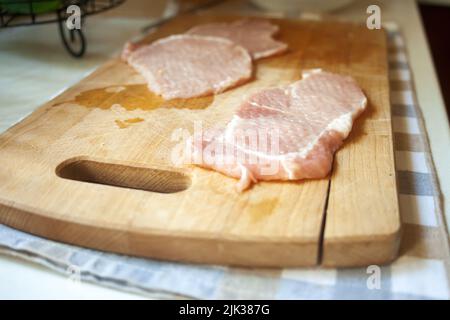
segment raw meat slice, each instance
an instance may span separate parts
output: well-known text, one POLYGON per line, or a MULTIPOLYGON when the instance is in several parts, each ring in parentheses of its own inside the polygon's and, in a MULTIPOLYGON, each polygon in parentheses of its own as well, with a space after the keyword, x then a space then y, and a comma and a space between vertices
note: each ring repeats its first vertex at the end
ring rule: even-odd
POLYGON ((334 74, 315 69, 303 73, 303 79, 286 86, 267 89, 257 92, 243 102, 224 130, 208 130, 199 134, 195 132, 188 142, 184 162, 195 164, 221 172, 229 176, 241 179, 237 186, 239 191, 249 188, 253 182, 264 180, 297 180, 307 178, 321 178, 326 176, 331 169, 334 153, 351 131, 353 121, 366 107, 367 99, 355 81, 351 77, 334 74))
POLYGON ((213 23, 196 26, 189 30, 187 33, 205 36, 224 37, 242 46, 248 50, 254 59, 258 59, 281 53, 287 50, 288 46, 284 43, 273 39, 273 36, 278 32, 279 27, 266 20, 243 19, 230 23, 213 23))
POLYGON ((226 39, 191 35, 175 35, 156 41, 149 45, 143 46, 127 54, 127 62, 145 77, 148 83, 149 89, 167 99, 197 97, 220 92, 244 82, 251 78, 252 72, 252 64, 251 57, 245 49, 226 39))

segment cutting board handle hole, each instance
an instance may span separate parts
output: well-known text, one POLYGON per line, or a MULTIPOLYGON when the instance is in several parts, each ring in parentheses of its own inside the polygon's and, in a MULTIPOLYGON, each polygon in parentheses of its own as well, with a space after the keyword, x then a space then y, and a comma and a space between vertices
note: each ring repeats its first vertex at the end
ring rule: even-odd
POLYGON ((67 160, 57 166, 56 173, 59 177, 71 180, 112 186, 126 188, 142 190, 161 193, 174 193, 186 190, 191 184, 191 178, 184 173, 167 169, 151 168, 116 163, 106 162, 79 157, 67 160))

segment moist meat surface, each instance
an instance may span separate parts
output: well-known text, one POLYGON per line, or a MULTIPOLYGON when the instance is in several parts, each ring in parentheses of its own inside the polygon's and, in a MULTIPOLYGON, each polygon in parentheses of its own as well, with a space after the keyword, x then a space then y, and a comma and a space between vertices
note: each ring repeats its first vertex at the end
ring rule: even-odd
POLYGON ((189 98, 218 93, 247 81, 252 77, 252 62, 249 53, 243 48, 227 39, 183 34, 167 37, 136 49, 126 45, 123 57, 133 67, 147 79, 149 89, 166 99, 183 98, 189 98))
POLYGON ((350 132, 355 119, 366 107, 367 99, 352 77, 333 74, 316 69, 303 73, 303 79, 288 86, 265 89, 254 94, 244 101, 226 127, 222 129, 205 131, 202 135, 195 135, 187 143, 186 162, 192 163, 221 172, 229 176, 240 179, 237 187, 239 191, 249 188, 252 183, 263 180, 295 180, 307 178, 323 178, 330 172, 334 153, 341 145, 350 132))
POLYGON ((273 36, 278 32, 279 27, 265 20, 244 19, 229 23, 213 23, 196 26, 189 30, 187 33, 205 36, 213 36, 226 38, 242 46, 248 50, 254 59, 257 59, 270 56, 281 53, 287 50, 287 45, 284 43, 273 39, 273 36))

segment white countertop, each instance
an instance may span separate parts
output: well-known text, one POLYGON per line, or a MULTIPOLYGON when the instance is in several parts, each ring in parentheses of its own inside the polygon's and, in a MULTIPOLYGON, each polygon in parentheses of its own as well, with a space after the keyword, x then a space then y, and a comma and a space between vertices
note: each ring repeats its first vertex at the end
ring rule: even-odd
MULTIPOLYGON (((36 107, 68 86, 76 82, 104 61, 144 24, 146 20, 120 21, 115 18, 106 19, 104 29, 120 26, 121 33, 108 32, 104 33, 97 27, 101 24, 97 17, 90 17, 87 26, 96 24, 96 29, 88 30, 88 55, 82 60, 72 60, 63 50, 56 32, 56 26, 40 26, 53 35, 35 39, 34 33, 30 34, 31 28, 17 29, 13 31, 0 32, 0 95, 2 99, 0 106, 0 132, 26 115, 36 107), (33 72, 24 72, 30 68, 31 63, 36 63, 42 66, 49 65, 46 81, 33 77, 33 72), (14 80, 31 93, 31 99, 11 94, 11 84, 14 80), (3 54, 18 61, 5 61, 3 54), (5 74, 9 78, 6 84, 5 74), (62 71, 54 66, 62 67, 62 71)), ((404 34, 409 51, 410 61, 416 84, 419 103, 423 111, 433 156, 444 197, 447 221, 450 221, 450 171, 448 167, 450 160, 450 132, 443 102, 417 6, 413 0, 381 1, 363 1, 356 2, 349 7, 335 12, 338 16, 349 19, 358 20, 365 19, 368 4, 379 4, 382 9, 382 20, 398 22, 404 34)), ((67 277, 40 266, 11 257, 0 255, 0 299, 134 299, 140 296, 86 283, 72 283, 67 277)))

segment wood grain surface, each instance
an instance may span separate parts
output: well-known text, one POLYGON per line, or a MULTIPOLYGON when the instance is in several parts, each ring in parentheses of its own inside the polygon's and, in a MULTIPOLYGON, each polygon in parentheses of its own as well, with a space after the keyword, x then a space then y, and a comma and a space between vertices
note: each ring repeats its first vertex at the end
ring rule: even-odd
MULTIPOLYGON (((0 136, 0 222, 22 230, 48 238, 87 247, 133 255, 180 261, 248 266, 281 267, 323 265, 330 266, 351 266, 388 262, 394 258, 398 247, 400 227, 394 168, 385 36, 383 31, 370 31, 361 26, 343 23, 272 20, 282 28, 278 38, 288 43, 290 48, 286 54, 257 61, 252 82, 215 96, 194 99, 166 101, 148 91, 143 78, 124 62, 113 59, 0 136), (342 148, 337 153, 331 178, 294 182, 264 182, 241 194, 235 191, 236 180, 215 172, 195 167, 175 167, 170 159, 181 142, 176 139, 182 131, 192 132, 195 124, 201 123, 204 128, 226 125, 244 97, 262 88, 287 84, 299 79, 302 69, 318 68, 353 76, 369 98, 368 109, 355 124, 355 128, 342 148)), ((185 31, 191 26, 210 21, 230 21, 237 18, 199 15, 181 17, 165 25, 147 37, 144 42, 185 31)))

